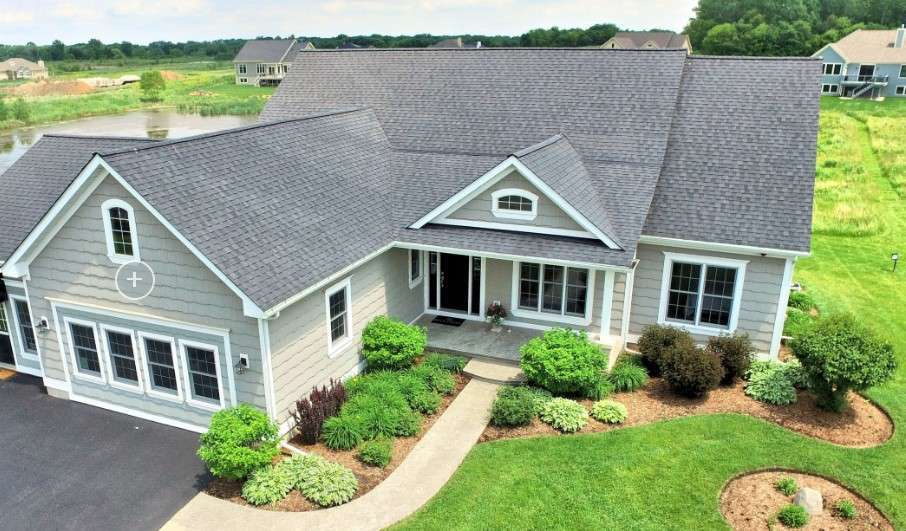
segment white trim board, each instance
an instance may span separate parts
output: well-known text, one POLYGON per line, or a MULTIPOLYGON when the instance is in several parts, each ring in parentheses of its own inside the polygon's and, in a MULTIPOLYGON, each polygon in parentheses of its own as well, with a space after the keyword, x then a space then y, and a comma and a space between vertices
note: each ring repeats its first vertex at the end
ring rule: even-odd
POLYGON ((788 258, 785 264, 781 287, 772 335, 771 345, 769 353, 771 359, 778 359, 785 321, 787 308, 789 300, 793 271, 795 262, 795 258, 788 258))
POLYGON ((206 433, 207 427, 197 425, 175 420, 162 416, 153 414, 143 411, 126 407, 87 397, 81 396, 69 391, 69 399, 73 401, 119 413, 164 425, 170 426, 197 433, 206 433))
POLYGON ((644 244, 683 248, 702 251, 719 252, 731 254, 754 255, 759 256, 784 258, 791 257, 805 257, 810 256, 810 252, 784 250, 772 248, 764 248, 760 247, 689 240, 642 235, 639 239, 639 244, 644 244))
POLYGON ((578 224, 603 242, 606 246, 612 249, 622 249, 615 241, 598 228, 526 166, 515 156, 511 156, 455 194, 440 205, 411 225, 412 229, 419 229, 429 223, 444 219, 453 212, 479 195, 514 171, 518 173, 529 182, 578 224))

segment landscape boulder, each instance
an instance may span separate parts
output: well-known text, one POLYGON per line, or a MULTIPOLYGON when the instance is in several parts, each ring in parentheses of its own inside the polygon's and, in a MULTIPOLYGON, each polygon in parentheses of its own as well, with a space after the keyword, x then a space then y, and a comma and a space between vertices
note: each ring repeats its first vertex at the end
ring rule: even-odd
POLYGON ((795 504, 803 507, 810 516, 820 515, 823 511, 823 500, 822 495, 819 491, 807 487, 803 487, 798 491, 793 500, 795 504))

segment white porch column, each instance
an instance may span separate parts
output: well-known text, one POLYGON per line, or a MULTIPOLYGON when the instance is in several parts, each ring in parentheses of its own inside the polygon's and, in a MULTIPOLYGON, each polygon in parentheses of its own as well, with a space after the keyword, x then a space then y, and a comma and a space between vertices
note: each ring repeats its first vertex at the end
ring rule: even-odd
POLYGON ((615 272, 612 270, 604 270, 604 281, 602 291, 602 311, 600 329, 600 339, 602 343, 611 344, 612 307, 613 303, 615 272))

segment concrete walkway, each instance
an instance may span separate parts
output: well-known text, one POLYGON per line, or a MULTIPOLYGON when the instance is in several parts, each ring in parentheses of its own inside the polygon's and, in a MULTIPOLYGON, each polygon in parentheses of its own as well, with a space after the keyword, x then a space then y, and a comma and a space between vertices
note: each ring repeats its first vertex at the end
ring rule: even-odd
POLYGON ((162 529, 170 531, 197 530, 256 530, 285 529, 367 531, 382 529, 412 514, 434 496, 453 474, 486 427, 491 406, 499 385, 474 378, 464 389, 403 462, 385 481, 363 496, 339 507, 316 511, 295 513, 266 511, 242 506, 212 497, 203 493, 198 495, 174 516, 162 529))

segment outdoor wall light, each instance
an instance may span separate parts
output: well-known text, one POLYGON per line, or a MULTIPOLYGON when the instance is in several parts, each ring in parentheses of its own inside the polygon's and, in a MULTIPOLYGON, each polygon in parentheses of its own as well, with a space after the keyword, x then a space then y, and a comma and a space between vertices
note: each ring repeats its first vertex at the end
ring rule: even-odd
POLYGON ((896 272, 897 264, 900 257, 899 253, 894 252, 891 256, 891 258, 893 262, 893 272, 896 272))
POLYGON ((43 335, 49 330, 49 320, 45 317, 42 316, 39 320, 36 326, 38 332, 43 335))

